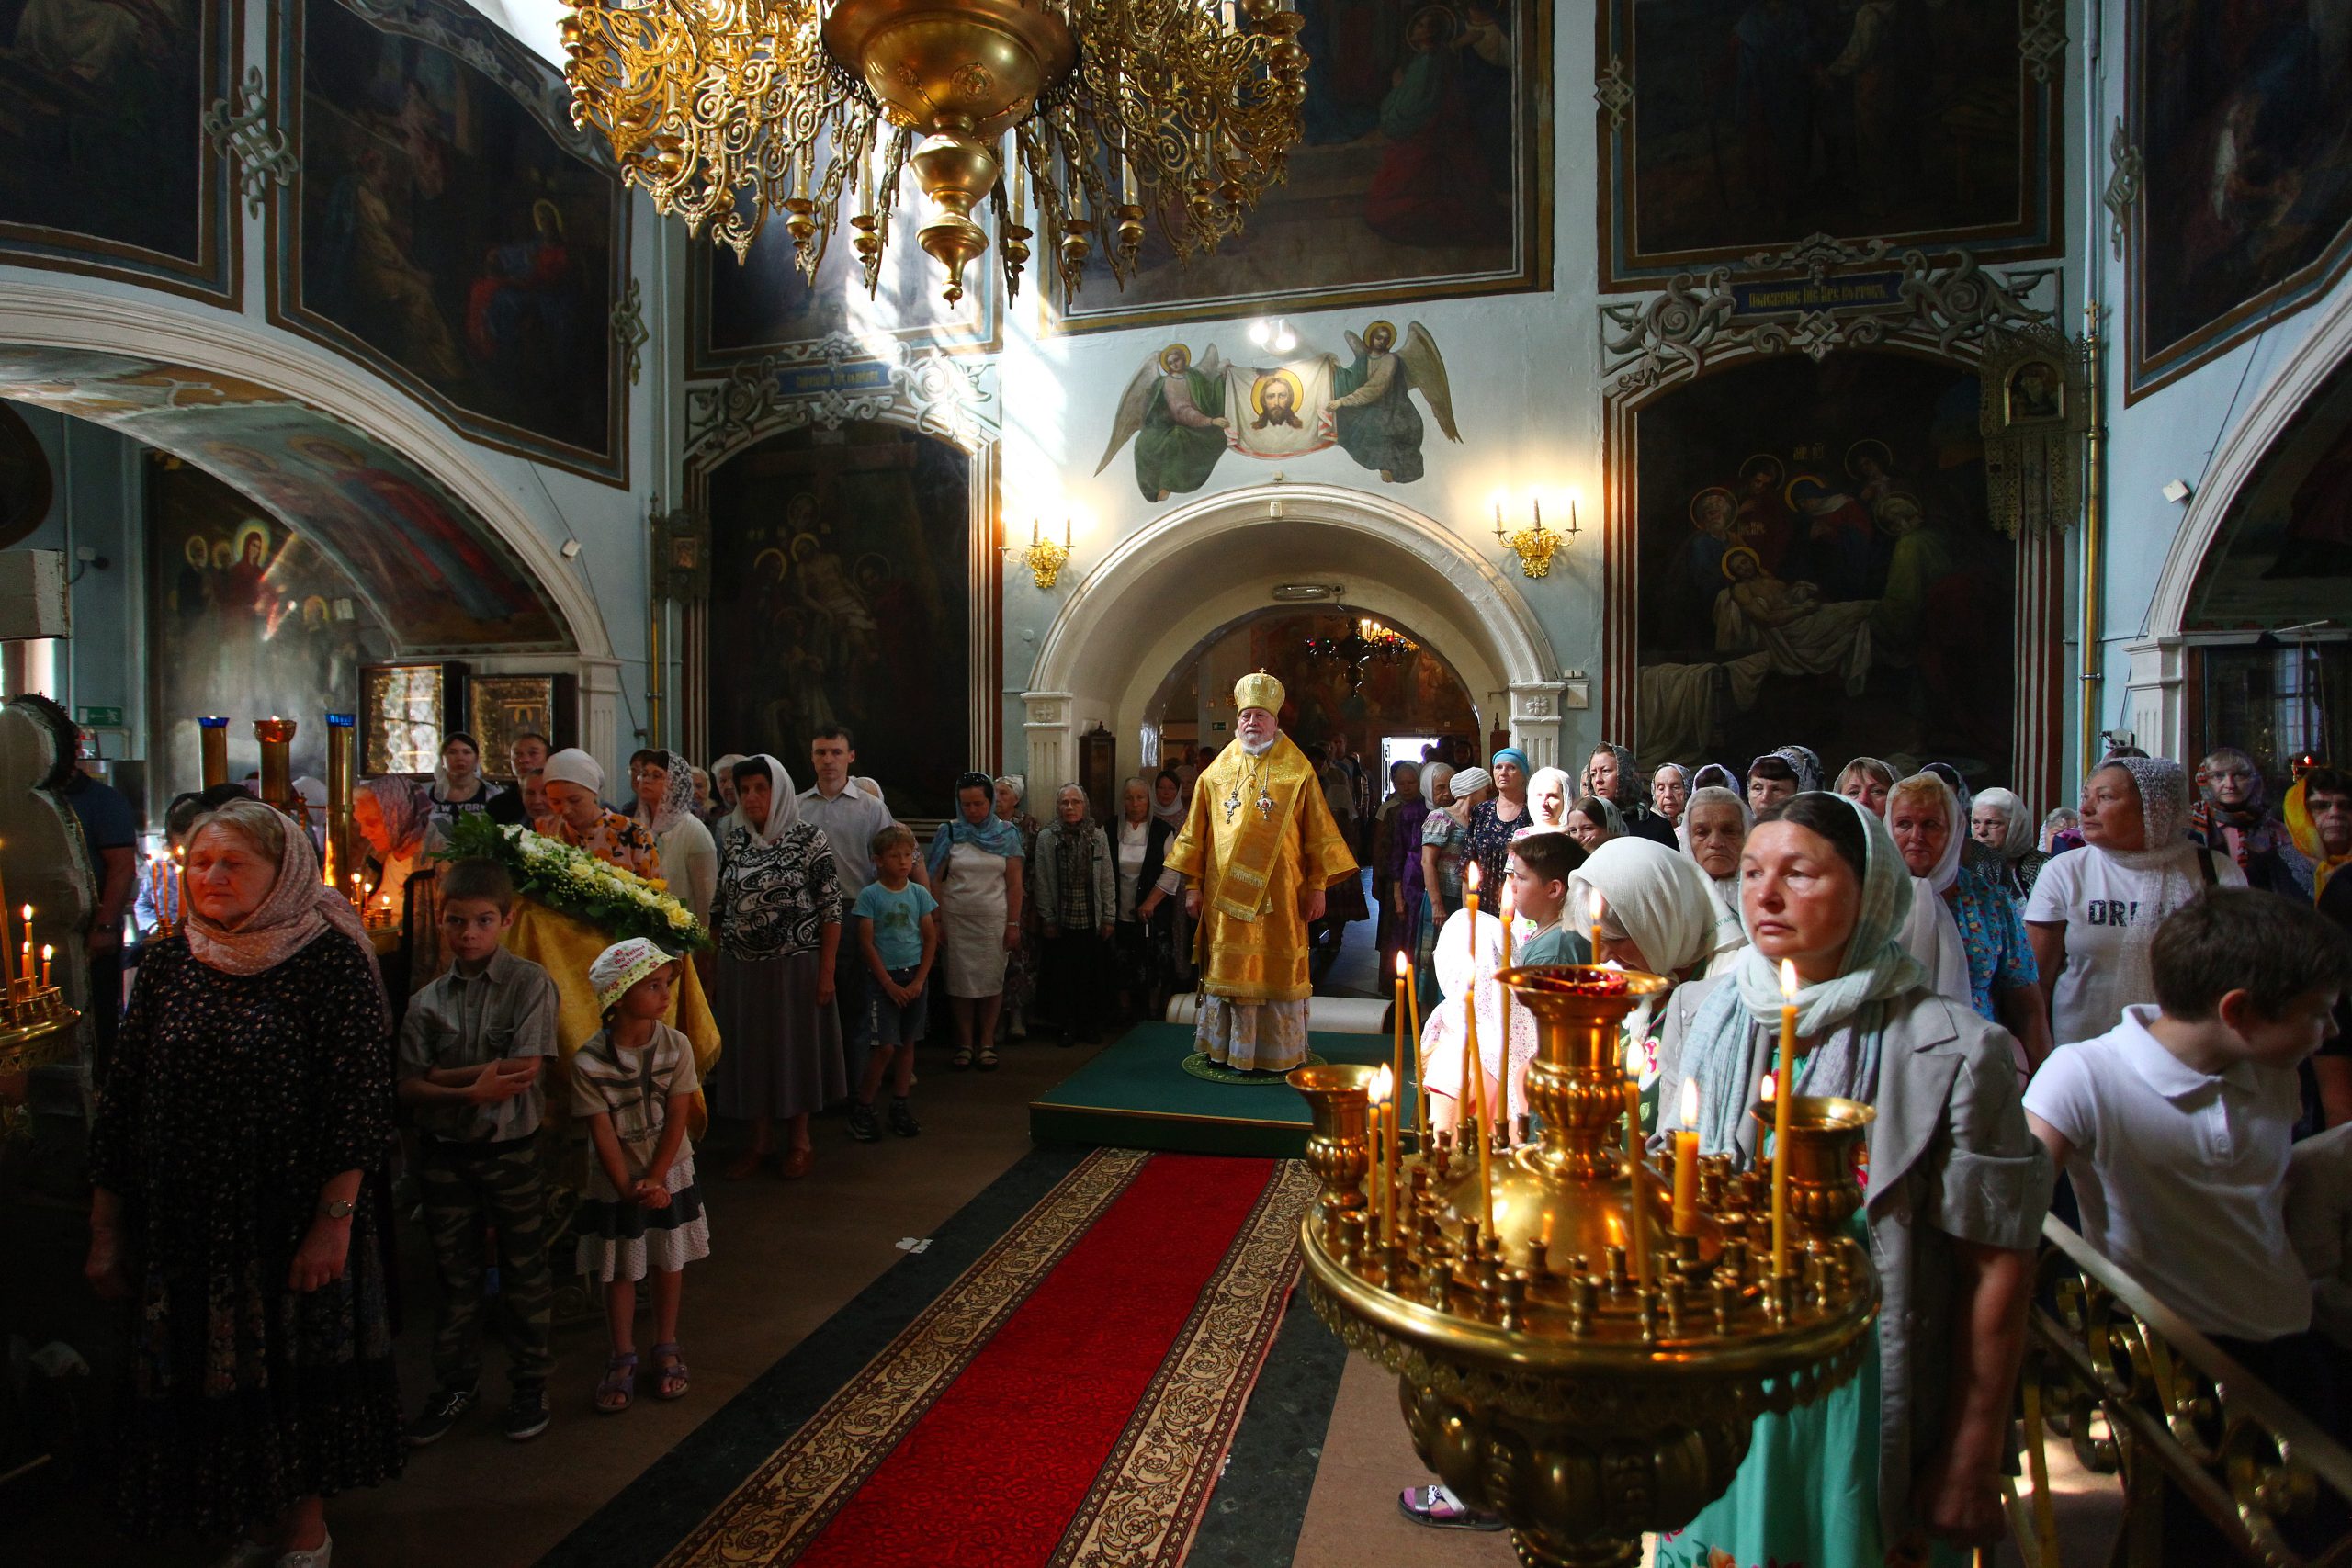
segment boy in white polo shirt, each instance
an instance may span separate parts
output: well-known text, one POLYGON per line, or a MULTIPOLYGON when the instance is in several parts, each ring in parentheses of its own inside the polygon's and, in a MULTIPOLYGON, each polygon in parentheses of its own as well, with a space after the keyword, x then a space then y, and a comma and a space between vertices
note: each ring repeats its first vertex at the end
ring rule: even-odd
POLYGON ((2301 1109, 2295 1066, 2333 1034, 2332 1009, 2352 976, 2352 941, 2308 904, 2249 889, 2218 888, 2168 917, 2154 934, 2151 956, 2157 1005, 2127 1007, 2117 1028, 2093 1039, 2060 1046, 2035 1075, 2023 1096, 2030 1126, 2075 1180, 2086 1240, 2256 1375, 2328 1426, 2336 1420, 2324 1355, 2311 1332, 2312 1293, 2285 1229, 2284 1201, 2292 1128, 2301 1109))

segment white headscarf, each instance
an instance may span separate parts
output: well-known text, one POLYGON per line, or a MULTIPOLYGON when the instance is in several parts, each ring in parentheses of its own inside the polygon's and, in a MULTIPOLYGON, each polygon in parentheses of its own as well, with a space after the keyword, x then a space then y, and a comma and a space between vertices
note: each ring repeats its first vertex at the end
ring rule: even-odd
POLYGON ((1630 836, 1602 842, 1569 877, 1569 908, 1586 911, 1578 918, 1589 922, 1595 895, 1656 972, 1679 973, 1703 960, 1713 950, 1714 908, 1706 886, 1709 880, 1692 861, 1650 840, 1630 836))
POLYGON ((721 823, 722 835, 729 835, 738 827, 749 835, 754 848, 770 848, 786 829, 799 821, 797 790, 786 767, 770 754, 761 753, 742 759, 743 762, 763 764, 771 783, 771 806, 765 827, 755 829, 743 815, 740 800, 737 807, 721 823))
POLYGON ((1966 953, 1951 907, 1942 895, 1956 883, 1967 838, 1966 823, 1955 794, 1940 775, 1924 771, 1898 782, 1888 796, 1888 817, 1892 818, 1897 798, 1912 795, 1932 795, 1948 825, 1944 850, 1926 877, 1913 876, 1913 897, 1902 934, 1903 945, 1928 971, 1935 990, 1963 1007, 1973 1009, 1973 998, 1966 953))
MULTIPOLYGON (((1711 876, 1698 864, 1690 844, 1689 825, 1693 812, 1701 806, 1731 805, 1740 812, 1744 835, 1754 829, 1754 813, 1742 794, 1734 786, 1702 785, 1691 793, 1675 832, 1682 851, 1699 872, 1715 911, 1713 958, 1707 972, 1710 978, 1727 970, 1733 955, 1748 943, 1741 907, 1739 873, 1736 864, 1731 874, 1720 878, 1711 876)), ((1715 769, 1728 779, 1726 770, 1715 769)))
POLYGON ((2153 935, 2157 919, 2194 900, 2201 890, 2201 874, 2195 862, 2205 852, 2186 835, 2192 804, 2187 771, 2171 759, 2115 757, 2101 763, 2099 768, 2117 767, 2128 771, 2134 780, 2143 816, 2143 848, 2137 851, 2120 851, 2086 843, 2086 852, 2103 855, 2127 870, 2154 874, 2160 878, 2151 904, 2156 919, 2134 928, 2117 953, 2118 995, 2138 999, 2154 997, 2152 958, 2153 935))
POLYGON ((592 755, 577 748, 567 748, 551 754, 542 771, 542 786, 560 782, 572 784, 601 796, 605 776, 601 765, 592 755))
POLYGON ((1566 812, 1574 806, 1577 796, 1566 773, 1560 768, 1548 766, 1535 771, 1529 779, 1527 789, 1530 821, 1520 832, 1561 831, 1565 829, 1566 812), (1560 814, 1557 819, 1546 819, 1534 804, 1546 788, 1547 783, 1556 784, 1561 799, 1560 814))
POLYGON ((2007 830, 1998 852, 2004 859, 2015 861, 2034 851, 2035 841, 2033 823, 2022 799, 2013 792, 1999 785, 1977 792, 1972 807, 1990 807, 2001 812, 2006 820, 2007 830))
MULTIPOLYGON (((1610 920, 1640 949, 1654 972, 1675 976, 1705 960, 1713 949, 1716 913, 1704 874, 1689 859, 1644 838, 1626 836, 1602 842, 1569 877, 1566 908, 1582 926, 1594 924, 1596 905, 1607 910, 1610 920)), ((1629 1039, 1647 1040, 1662 998, 1648 998, 1626 1022, 1629 1039)))

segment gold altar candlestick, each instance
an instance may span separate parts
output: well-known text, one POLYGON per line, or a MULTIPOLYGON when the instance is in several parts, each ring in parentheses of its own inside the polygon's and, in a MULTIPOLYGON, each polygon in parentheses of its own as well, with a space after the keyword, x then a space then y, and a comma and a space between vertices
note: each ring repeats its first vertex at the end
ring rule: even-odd
POLYGON ((1774 1099, 1771 1206, 1771 1221, 1774 1277, 1786 1274, 1789 1269, 1787 1139, 1794 1094, 1793 1078, 1797 978, 1792 962, 1783 959, 1781 975, 1783 998, 1774 1099))
POLYGON ((260 798, 307 827, 307 807, 292 786, 290 772, 290 745, 298 727, 298 721, 276 717, 253 720, 253 732, 261 748, 260 798))
POLYGON ((228 782, 228 764, 226 749, 228 716, 205 716, 196 719, 199 728, 202 787, 208 790, 228 782))

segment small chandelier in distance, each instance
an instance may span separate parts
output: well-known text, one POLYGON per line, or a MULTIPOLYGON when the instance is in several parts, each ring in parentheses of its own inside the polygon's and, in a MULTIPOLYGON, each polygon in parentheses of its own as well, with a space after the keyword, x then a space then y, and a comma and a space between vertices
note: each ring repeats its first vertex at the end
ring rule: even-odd
POLYGON ((845 202, 868 294, 876 291, 902 174, 909 168, 938 209, 917 240, 947 270, 946 300, 961 299, 966 267, 989 249, 973 209, 990 204, 1008 289, 1016 293, 1029 255, 1026 197, 1033 195, 1047 251, 1073 295, 1101 231, 1113 276, 1122 287, 1138 264, 1148 209, 1179 257, 1215 248, 1285 169, 1288 151, 1301 134, 1306 55, 1295 38, 1304 21, 1279 0, 576 0, 561 28, 575 123, 596 126, 612 144, 626 182, 643 186, 662 214, 677 213, 696 234, 707 225, 742 259, 771 214, 781 214, 803 278, 812 279, 845 202))

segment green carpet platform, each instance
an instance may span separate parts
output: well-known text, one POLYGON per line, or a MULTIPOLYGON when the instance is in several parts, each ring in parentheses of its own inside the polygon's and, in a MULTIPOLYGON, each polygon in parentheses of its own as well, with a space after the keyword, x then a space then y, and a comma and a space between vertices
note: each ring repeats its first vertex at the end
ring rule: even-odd
MULTIPOLYGON (((1192 1076, 1182 1066, 1196 1050, 1192 1026, 1148 1021, 1136 1025, 1054 1089, 1032 1100, 1029 1111, 1032 1137, 1041 1144, 1072 1144, 1216 1155, 1288 1158, 1303 1156, 1309 1123, 1306 1102, 1284 1082, 1224 1084, 1192 1076)), ((1390 1061, 1394 1044, 1389 1035, 1317 1032, 1308 1035, 1311 1053, 1330 1061, 1374 1065, 1390 1061)))

